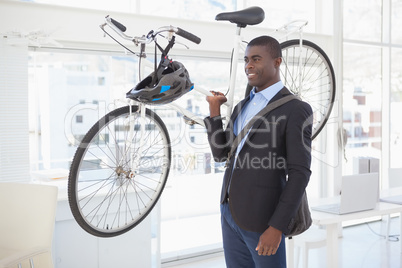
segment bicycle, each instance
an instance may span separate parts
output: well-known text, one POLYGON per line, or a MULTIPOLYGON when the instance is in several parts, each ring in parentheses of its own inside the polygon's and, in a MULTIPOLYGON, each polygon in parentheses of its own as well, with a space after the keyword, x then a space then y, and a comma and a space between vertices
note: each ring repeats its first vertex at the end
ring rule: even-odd
MULTIPOLYGON (((171 148, 168 130, 160 117, 146 106, 154 101, 157 102, 158 98, 146 101, 128 99, 128 105, 114 110, 104 116, 85 135, 77 149, 71 165, 68 181, 68 195, 71 211, 78 224, 90 234, 101 237, 113 237, 129 231, 141 222, 151 211, 160 198, 169 174, 171 161, 171 148)), ((302 38, 301 33, 306 21, 294 31, 300 31, 300 38, 286 41, 281 44, 283 55, 283 68, 281 76, 284 83, 289 89, 311 105, 314 113, 313 138, 317 136, 327 121, 335 98, 335 80, 333 68, 325 52, 315 44, 302 38)), ((112 36, 105 29, 106 25, 123 39, 132 41, 135 45, 141 47, 139 54, 132 52, 139 57, 140 71, 144 69, 145 44, 154 43, 162 53, 159 65, 170 63, 168 53, 175 43, 176 35, 197 43, 201 41, 198 37, 180 28, 170 26, 166 26, 140 37, 132 37, 125 34, 126 27, 108 16, 100 27, 103 31, 126 49, 131 51, 112 36), (168 45, 163 49, 157 42, 157 38, 167 32, 168 45)), ((231 76, 228 92, 227 113, 229 116, 233 106, 233 95, 239 50, 242 44, 241 29, 249 25, 256 25, 264 20, 264 11, 258 7, 252 7, 240 11, 221 13, 216 16, 216 20, 229 21, 237 25, 236 40, 231 61, 231 76)), ((165 104, 179 112, 188 124, 199 124, 205 127, 203 119, 172 102, 165 104)), ((195 87, 190 89, 205 95, 211 95, 210 91, 195 87)), ((155 61, 154 70, 158 68, 155 61)))

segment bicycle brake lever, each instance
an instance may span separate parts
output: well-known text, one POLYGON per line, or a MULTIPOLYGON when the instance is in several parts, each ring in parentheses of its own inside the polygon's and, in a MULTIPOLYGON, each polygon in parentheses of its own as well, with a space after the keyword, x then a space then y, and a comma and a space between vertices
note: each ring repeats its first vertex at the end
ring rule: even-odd
MULTIPOLYGON (((179 42, 178 43, 175 39, 174 44, 178 44, 183 46, 187 49, 189 49, 189 48, 186 44, 179 42)), ((167 36, 160 34, 158 35, 160 36, 169 41, 170 41, 170 38, 167 36)))
POLYGON ((187 49, 189 49, 189 48, 186 44, 178 42, 175 42, 175 44, 178 44, 183 46, 187 49))
POLYGON ((146 39, 147 37, 147 39, 154 38, 154 32, 152 29, 147 35, 146 39))

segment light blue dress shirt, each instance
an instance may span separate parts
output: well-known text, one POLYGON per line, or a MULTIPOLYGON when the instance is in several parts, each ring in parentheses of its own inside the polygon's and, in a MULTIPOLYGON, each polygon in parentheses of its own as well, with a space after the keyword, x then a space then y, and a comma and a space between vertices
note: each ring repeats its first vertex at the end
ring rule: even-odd
MULTIPOLYGON (((240 113, 237 117, 234 123, 234 134, 237 136, 249 121, 268 104, 271 99, 284 87, 284 86, 281 80, 273 85, 257 93, 255 91, 255 87, 250 93, 250 98, 243 108, 240 113)), ((235 156, 237 158, 238 153, 240 152, 244 144, 249 133, 247 133, 238 146, 235 156)))

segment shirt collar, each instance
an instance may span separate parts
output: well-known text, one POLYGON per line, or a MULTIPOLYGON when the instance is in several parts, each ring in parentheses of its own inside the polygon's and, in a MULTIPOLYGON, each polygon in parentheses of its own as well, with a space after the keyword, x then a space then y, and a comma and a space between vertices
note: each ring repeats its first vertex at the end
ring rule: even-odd
POLYGON ((250 100, 253 99, 256 94, 260 94, 269 102, 284 86, 282 81, 278 81, 278 82, 261 91, 257 93, 255 91, 255 87, 251 90, 250 95, 250 100))

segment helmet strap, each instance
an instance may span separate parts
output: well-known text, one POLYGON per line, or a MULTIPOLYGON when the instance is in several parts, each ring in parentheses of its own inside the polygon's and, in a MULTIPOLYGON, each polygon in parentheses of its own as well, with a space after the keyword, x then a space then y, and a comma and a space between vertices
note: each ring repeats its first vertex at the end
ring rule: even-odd
POLYGON ((164 49, 158 44, 156 40, 155 41, 155 50, 154 69, 154 73, 157 75, 154 75, 152 83, 153 85, 157 83, 162 76, 163 72, 171 61, 168 57, 168 53, 173 46, 175 42, 175 36, 173 36, 169 42, 165 49, 164 49), (156 61, 157 63, 157 48, 161 51, 162 55, 158 66, 157 67, 156 61))

